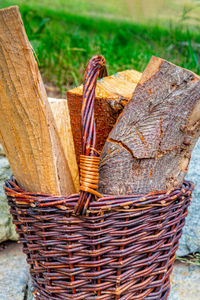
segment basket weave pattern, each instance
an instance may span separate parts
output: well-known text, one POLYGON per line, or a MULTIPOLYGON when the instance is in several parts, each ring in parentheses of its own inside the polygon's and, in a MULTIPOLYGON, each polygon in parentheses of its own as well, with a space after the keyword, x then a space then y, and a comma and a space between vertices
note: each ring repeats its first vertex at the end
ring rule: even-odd
POLYGON ((82 142, 83 146, 80 166, 81 182, 80 194, 58 197, 50 195, 25 192, 18 185, 14 178, 6 182, 5 189, 13 218, 29 264, 36 298, 40 300, 76 299, 97 300, 115 299, 126 300, 140 300, 144 299, 153 300, 167 299, 170 288, 169 276, 172 271, 179 240, 194 186, 191 182, 185 181, 182 186, 167 192, 163 191, 146 194, 117 196, 113 195, 101 195, 95 190, 98 186, 98 169, 99 153, 95 150, 96 140, 96 131, 94 119, 94 99, 97 76, 105 74, 105 60, 98 56, 92 59, 87 67, 85 78, 82 113, 82 142))
POLYGON ((78 195, 62 198, 26 193, 18 188, 13 181, 7 181, 5 189, 8 197, 12 215, 29 264, 37 299, 77 299, 140 299, 147 299, 151 300, 162 299, 167 299, 169 291, 169 276, 172 270, 175 255, 191 196, 193 184, 189 182, 185 182, 181 189, 175 189, 170 194, 165 193, 122 197, 104 197, 95 202, 91 203, 86 216, 74 216, 73 212, 78 199, 78 195))

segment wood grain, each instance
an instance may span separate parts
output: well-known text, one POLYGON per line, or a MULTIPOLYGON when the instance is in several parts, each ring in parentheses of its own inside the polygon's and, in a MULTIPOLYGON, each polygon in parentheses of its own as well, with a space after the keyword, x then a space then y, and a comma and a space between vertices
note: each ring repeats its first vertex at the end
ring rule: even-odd
POLYGON ((4 149, 8 158, 13 172, 20 186, 27 191, 49 193, 54 195, 65 194, 72 194, 75 190, 71 175, 59 137, 41 77, 32 50, 31 46, 26 35, 22 20, 17 6, 8 8, 0 10, 0 104, 1 108, 0 113, 0 134, 4 149))
POLYGON ((131 101, 126 105, 115 126, 109 135, 102 153, 100 163, 100 169, 99 192, 109 194, 119 194, 146 193, 161 190, 168 190, 181 184, 187 172, 192 150, 200 134, 200 80, 199 76, 190 71, 172 64, 163 59, 154 57, 150 61, 141 78, 135 90, 131 101))
MULTIPOLYGON (((127 102, 130 100, 137 83, 141 77, 141 73, 134 70, 128 70, 121 72, 117 73, 111 76, 105 77, 100 80, 98 80, 95 93, 95 118, 97 126, 97 144, 96 148, 101 151, 105 143, 107 137, 116 122, 117 118, 127 102)), ((71 90, 67 92, 67 97, 70 115, 76 155, 78 163, 81 152, 81 126, 80 128, 81 120, 81 110, 82 102, 83 86, 80 86, 71 90)))
POLYGON ((72 177, 76 192, 79 192, 79 173, 78 166, 76 160, 74 145, 71 126, 69 113, 67 101, 66 99, 62 99, 48 98, 49 103, 52 111, 58 132, 64 151, 69 167, 72 177))

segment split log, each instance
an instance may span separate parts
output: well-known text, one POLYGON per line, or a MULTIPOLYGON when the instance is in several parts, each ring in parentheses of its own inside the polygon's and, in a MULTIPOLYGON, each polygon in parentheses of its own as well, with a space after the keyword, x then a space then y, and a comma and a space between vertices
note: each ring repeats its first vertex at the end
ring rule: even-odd
POLYGON ((161 190, 168 190, 174 187, 181 185, 187 172, 192 150, 200 134, 200 77, 190 71, 172 64, 160 58, 152 57, 139 82, 135 90, 131 101, 127 104, 110 134, 107 140, 101 156, 99 171, 100 171, 99 188, 99 193, 112 194, 146 193, 161 190))
MULTIPOLYGON (((134 70, 127 70, 122 72, 117 73, 111 76, 105 77, 100 80, 98 80, 95 93, 95 113, 97 133, 97 142, 96 149, 101 151, 103 147, 108 136, 125 104, 130 100, 134 90, 138 82, 141 77, 141 73, 134 70)), ((67 92, 67 97, 69 109, 73 135, 75 147, 76 156, 78 163, 81 152, 82 147, 81 146, 81 110, 82 102, 83 86, 81 86, 71 90, 67 92)))
POLYGON ((67 101, 66 99, 62 99, 48 98, 49 103, 52 111, 58 132, 64 151, 66 157, 72 177, 76 192, 79 192, 79 173, 78 166, 76 160, 74 145, 71 127, 68 106, 67 101))
POLYGON ((54 195, 75 193, 75 191, 69 168, 65 156, 59 137, 44 87, 32 50, 31 46, 26 35, 18 8, 17 6, 0 10, 0 103, 1 107, 0 114, 0 135, 5 151, 13 172, 20 186, 27 191, 49 193, 54 195))

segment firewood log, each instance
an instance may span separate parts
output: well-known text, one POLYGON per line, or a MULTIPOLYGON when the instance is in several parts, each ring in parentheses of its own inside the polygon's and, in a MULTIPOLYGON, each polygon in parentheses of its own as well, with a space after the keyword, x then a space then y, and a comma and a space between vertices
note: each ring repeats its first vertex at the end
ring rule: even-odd
MULTIPOLYGON (((100 80, 98 80, 95 93, 95 114, 97 133, 97 144, 96 149, 101 151, 105 143, 107 137, 109 133, 113 127, 117 119, 125 104, 130 100, 134 90, 142 74, 134 70, 125 70, 127 71, 120 72, 111 76, 105 77, 100 80)), ((76 156, 78 163, 81 152, 81 126, 80 128, 81 120, 81 112, 82 100, 83 86, 80 86, 71 90, 67 92, 67 97, 72 128, 72 131, 74 140, 76 156)))
POLYGON ((200 77, 192 72, 177 66, 160 58, 152 57, 141 78, 134 92, 131 100, 126 106, 118 119, 107 140, 101 156, 99 170, 100 174, 99 185, 99 192, 107 194, 118 194, 145 193, 161 190, 168 190, 174 187, 181 185, 187 172, 192 150, 200 134, 200 77))
POLYGON ((67 101, 66 99, 62 99, 48 98, 49 103, 52 111, 61 142, 63 146, 64 151, 69 167, 72 177, 76 192, 79 192, 79 173, 78 166, 76 160, 74 145, 71 127, 68 106, 67 101))
POLYGON ((66 158, 59 137, 51 110, 43 84, 31 46, 26 35, 22 20, 17 6, 0 10, 0 108, 0 134, 2 143, 14 174, 20 187, 28 191, 48 193, 55 195, 64 194, 70 194, 75 192, 74 186, 66 158))

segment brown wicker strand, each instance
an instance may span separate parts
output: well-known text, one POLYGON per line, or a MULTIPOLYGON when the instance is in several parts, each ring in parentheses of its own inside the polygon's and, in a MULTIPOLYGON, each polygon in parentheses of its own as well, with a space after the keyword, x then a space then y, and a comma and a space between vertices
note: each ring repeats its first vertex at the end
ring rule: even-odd
POLYGON ((74 214, 79 215, 77 214, 85 213, 91 200, 93 199, 93 195, 99 197, 103 196, 96 191, 98 184, 98 165, 99 159, 96 158, 92 160, 91 157, 99 157, 98 151, 95 150, 96 142, 96 126, 94 118, 94 109, 95 91, 97 78, 107 74, 104 57, 100 56, 94 56, 89 62, 86 69, 84 81, 83 92, 83 98, 81 114, 82 118, 82 124, 81 122, 82 132, 82 151, 80 167, 81 184, 80 185, 80 197, 74 210, 74 214), (94 176, 91 178, 88 176, 94 176), (88 170, 86 169, 88 166, 88 170))
POLYGON ((159 299, 166 300, 170 289, 169 277, 171 273, 178 244, 194 185, 190 182, 185 182, 182 187, 174 189, 170 193, 162 192, 156 192, 144 195, 110 196, 101 198, 98 202, 91 202, 85 216, 74 216, 73 211, 79 196, 78 194, 65 197, 60 197, 24 192, 18 186, 14 179, 6 182, 5 189, 9 202, 14 221, 17 227, 24 250, 27 256, 34 287, 36 291, 37 299, 41 300, 76 299, 147 299, 152 300, 159 299))
POLYGON ((95 190, 99 187, 98 186, 99 176, 98 169, 100 157, 91 156, 81 155, 80 158, 80 190, 86 192, 88 192, 98 197, 102 197, 102 195, 95 190))

